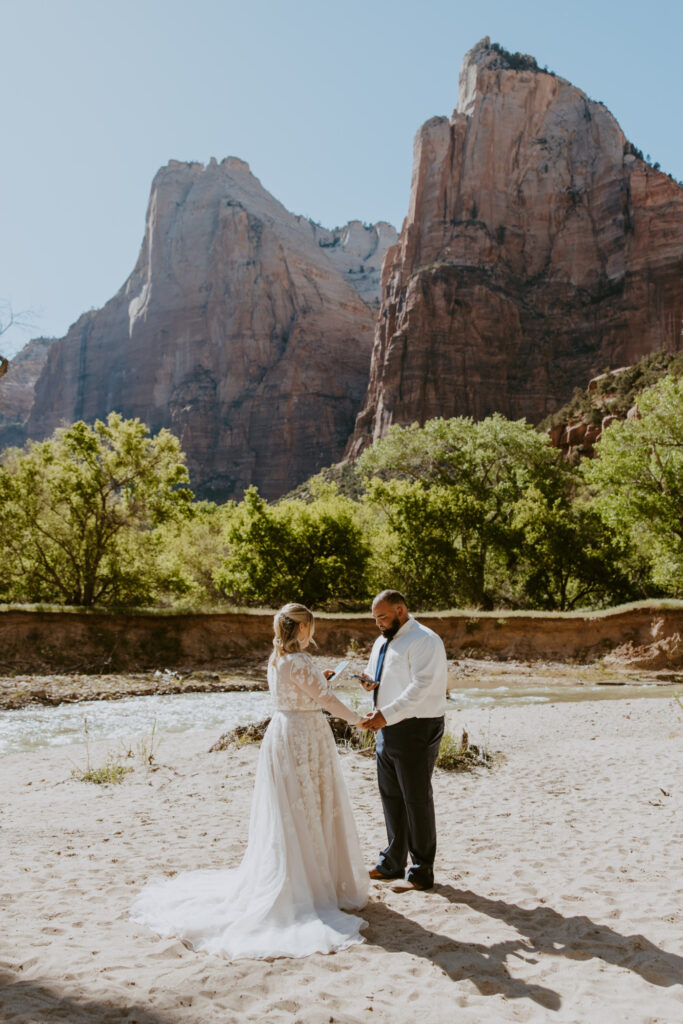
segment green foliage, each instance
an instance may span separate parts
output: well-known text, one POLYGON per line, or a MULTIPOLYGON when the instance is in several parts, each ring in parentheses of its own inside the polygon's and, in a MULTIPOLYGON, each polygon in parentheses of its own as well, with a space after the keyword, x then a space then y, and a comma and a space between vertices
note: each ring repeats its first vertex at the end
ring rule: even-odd
MULTIPOLYGON (((490 49, 497 53, 501 59, 501 66, 512 70, 525 71, 531 71, 535 73, 541 72, 536 60, 533 56, 518 52, 512 53, 499 44, 495 42, 491 44, 490 49)), ((554 76, 554 72, 549 72, 546 66, 543 70, 547 73, 554 76)))
POLYGON ((367 501, 383 515, 390 535, 384 549, 385 575, 417 607, 493 606, 499 587, 498 577, 518 540, 512 520, 513 507, 533 484, 543 494, 560 469, 559 453, 549 447, 548 441, 523 421, 512 422, 497 414, 478 423, 466 418, 434 419, 423 426, 394 427, 360 457, 360 466, 369 478, 367 501))
POLYGON ((467 732, 463 730, 459 741, 452 734, 446 731, 442 738, 435 766, 445 771, 470 771, 476 767, 494 767, 494 758, 489 752, 475 744, 470 743, 467 732))
POLYGON ((183 589, 183 582, 172 566, 164 565, 164 550, 157 526, 189 515, 192 493, 182 486, 189 479, 177 438, 165 430, 151 438, 140 420, 125 420, 113 412, 105 423, 98 421, 91 427, 82 422, 56 430, 51 438, 41 442, 28 442, 24 449, 6 449, 0 467, 0 589, 10 600, 49 601, 88 606, 97 603, 141 603, 150 600, 159 588, 183 589))
POLYGON ((160 603, 179 598, 194 608, 227 600, 234 604, 277 606, 292 599, 329 610, 365 608, 372 594, 389 585, 402 590, 413 608, 506 607, 570 610, 580 607, 602 607, 646 593, 683 596, 683 377, 660 377, 665 365, 679 373, 679 358, 660 353, 599 384, 599 399, 631 407, 640 381, 660 378, 637 399, 642 419, 614 424, 604 432, 595 460, 574 468, 530 425, 495 415, 479 423, 462 417, 392 428, 353 465, 339 464, 307 481, 295 494, 270 505, 251 487, 240 504, 193 503, 179 442, 167 430, 152 438, 139 420, 125 421, 115 414, 89 428, 82 422, 57 430, 51 439, 3 452, 0 467, 0 600, 76 605, 160 603))
POLYGON ((375 576, 405 593, 411 606, 423 609, 464 605, 489 604, 485 589, 486 538, 480 530, 484 514, 470 496, 455 488, 438 485, 430 487, 421 481, 394 480, 388 481, 372 480, 368 488, 368 502, 383 515, 388 528, 375 549, 375 576))
POLYGON ((605 415, 610 414, 623 418, 636 402, 640 393, 650 387, 665 376, 683 377, 683 353, 673 353, 662 350, 645 356, 635 364, 618 373, 606 370, 604 376, 596 383, 594 391, 590 392, 586 389, 576 388, 570 402, 539 425, 539 429, 547 429, 557 424, 579 419, 598 426, 605 415))
POLYGON ((164 564, 182 581, 181 586, 175 589, 182 594, 182 604, 194 607, 215 605, 223 601, 223 595, 216 583, 215 578, 229 552, 225 530, 236 505, 232 501, 220 507, 209 501, 199 501, 191 506, 191 515, 177 519, 158 528, 158 534, 163 553, 164 564))
POLYGON ((519 531, 518 555, 509 562, 515 566, 515 582, 520 596, 534 608, 553 610, 570 610, 577 607, 598 606, 626 599, 634 595, 634 584, 626 567, 627 552, 592 507, 582 500, 569 501, 566 494, 550 500, 535 487, 531 487, 514 508, 512 523, 519 531))
POLYGON ((284 497, 288 499, 301 499, 307 501, 313 501, 323 485, 334 484, 341 495, 358 501, 362 496, 364 488, 363 479, 355 463, 348 461, 335 464, 329 467, 323 468, 319 473, 305 481, 284 497))
POLYGON ((338 607, 343 603, 366 602, 368 595, 367 572, 370 552, 357 518, 356 505, 338 493, 336 486, 319 483, 314 487, 314 501, 284 500, 270 507, 254 487, 248 489, 243 500, 235 509, 226 531, 229 554, 215 578, 222 592, 236 603, 277 606, 287 601, 298 600, 312 607, 338 607))
POLYGON ((619 536, 628 537, 650 565, 654 583, 664 593, 675 597, 683 594, 683 379, 668 375, 643 393, 638 400, 640 419, 613 423, 604 433, 597 447, 598 458, 582 466, 582 471, 594 494, 594 504, 607 526, 619 536))
POLYGON ((71 776, 81 781, 90 782, 96 784, 103 784, 121 782, 125 775, 134 771, 133 766, 126 766, 111 757, 104 765, 97 768, 90 767, 84 770, 74 769, 71 776))
POLYGON ((617 543, 601 519, 580 496, 581 477, 540 434, 523 421, 514 423, 497 414, 477 424, 468 419, 432 420, 423 427, 394 428, 361 457, 360 467, 368 476, 367 502, 384 519, 385 532, 377 531, 374 577, 403 590, 413 606, 423 608, 521 606, 564 610, 588 604, 599 605, 635 596, 634 575, 625 564, 628 545, 617 543))

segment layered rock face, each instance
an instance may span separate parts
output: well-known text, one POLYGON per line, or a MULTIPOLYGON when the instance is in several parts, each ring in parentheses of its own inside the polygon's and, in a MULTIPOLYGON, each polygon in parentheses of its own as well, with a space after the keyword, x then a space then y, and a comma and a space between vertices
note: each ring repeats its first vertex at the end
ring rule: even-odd
POLYGON ((10 445, 22 445, 26 437, 25 424, 32 408, 35 386, 45 364, 49 349, 55 339, 49 338, 37 338, 32 340, 10 361, 7 372, 0 380, 0 448, 10 445))
POLYGON ((367 386, 375 315, 354 286, 372 303, 372 275, 392 237, 389 225, 366 228, 356 222, 330 233, 289 212, 264 189, 242 160, 232 158, 207 164, 171 162, 157 173, 152 187, 144 241, 136 267, 124 286, 101 310, 84 314, 63 339, 54 343, 37 387, 26 429, 30 437, 43 437, 64 421, 103 419, 113 409, 128 417, 139 417, 153 432, 167 426, 178 436, 187 455, 193 489, 200 495, 218 500, 237 497, 253 482, 268 499, 279 496, 322 467, 340 458, 367 386))
POLYGON ((354 455, 394 423, 422 422, 433 416, 469 415, 480 419, 493 412, 538 422, 565 403, 575 387, 606 368, 632 363, 649 351, 679 348, 683 310, 683 187, 645 163, 626 139, 609 111, 561 78, 540 70, 532 58, 509 54, 484 39, 466 55, 461 72, 458 105, 452 117, 428 120, 416 136, 410 206, 398 243, 387 252, 382 277, 383 300, 374 345, 369 390, 348 451, 354 455))

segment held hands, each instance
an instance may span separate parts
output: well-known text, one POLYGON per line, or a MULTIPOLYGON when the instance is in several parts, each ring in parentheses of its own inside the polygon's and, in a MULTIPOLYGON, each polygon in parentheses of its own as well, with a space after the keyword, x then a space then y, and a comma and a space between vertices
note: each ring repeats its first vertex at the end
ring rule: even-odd
MULTIPOLYGON (((367 714, 357 723, 357 728, 376 732, 386 725, 386 721, 381 711, 376 710, 367 714)), ((379 683, 370 678, 366 673, 354 676, 359 680, 361 685, 367 692, 371 692, 377 689, 379 683)))
POLYGON ((387 724, 384 716, 381 711, 377 710, 376 711, 367 713, 356 726, 360 729, 376 732, 387 724))

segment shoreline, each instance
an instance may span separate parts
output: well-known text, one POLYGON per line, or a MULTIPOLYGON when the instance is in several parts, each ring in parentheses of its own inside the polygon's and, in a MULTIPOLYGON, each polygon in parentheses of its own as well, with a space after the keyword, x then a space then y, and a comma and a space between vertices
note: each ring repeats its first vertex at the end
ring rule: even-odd
MULTIPOLYGON (((251 659, 236 662, 230 671, 163 670, 96 674, 66 673, 18 673, 10 676, 0 676, 0 711, 16 710, 33 705, 51 706, 95 700, 110 701, 129 697, 188 693, 259 692, 267 690, 266 674, 267 658, 251 659)), ((448 689, 468 689, 475 683, 479 686, 511 685, 519 687, 539 685, 558 687, 569 685, 642 686, 676 687, 683 684, 683 671, 651 670, 593 663, 588 665, 536 660, 532 661, 486 658, 457 658, 448 661, 448 689)), ((367 659, 351 653, 348 671, 362 672, 367 659)), ((322 669, 334 666, 335 658, 316 653, 314 660, 322 669)), ((354 686, 343 680, 339 689, 349 692, 354 686)))

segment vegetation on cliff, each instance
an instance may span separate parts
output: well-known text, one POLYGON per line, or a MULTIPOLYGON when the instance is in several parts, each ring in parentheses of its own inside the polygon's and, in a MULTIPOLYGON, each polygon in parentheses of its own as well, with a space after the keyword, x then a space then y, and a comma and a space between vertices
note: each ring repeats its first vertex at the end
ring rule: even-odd
POLYGON ((623 419, 635 404, 640 394, 668 375, 683 379, 683 352, 674 353, 663 350, 646 355, 634 364, 617 371, 607 369, 591 383, 590 388, 576 388, 572 398, 569 402, 539 424, 539 429, 550 429, 558 425, 579 421, 599 427, 605 415, 613 415, 623 419))

